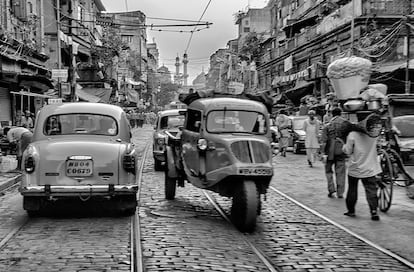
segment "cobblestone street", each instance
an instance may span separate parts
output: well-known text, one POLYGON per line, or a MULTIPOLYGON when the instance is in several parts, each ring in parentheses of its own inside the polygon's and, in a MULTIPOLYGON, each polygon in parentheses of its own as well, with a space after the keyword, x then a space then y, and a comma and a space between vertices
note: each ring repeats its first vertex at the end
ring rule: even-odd
MULTIPOLYGON (((145 163, 143 186, 141 190, 140 212, 144 263, 148 271, 169 271, 176 267, 181 271, 267 271, 241 237, 246 237, 263 251, 271 262, 285 271, 409 271, 411 270, 390 257, 307 211, 278 194, 269 190, 256 232, 250 235, 243 235, 233 228, 221 218, 204 196, 200 190, 187 183, 184 188, 178 188, 176 199, 172 201, 164 200, 164 172, 153 172, 153 163, 151 159, 145 163)), ((279 157, 274 158, 276 173, 271 185, 284 191, 285 187, 295 191, 301 191, 300 182, 311 182, 315 179, 323 180, 322 164, 312 170, 304 166, 305 159, 303 155, 288 156, 282 163, 279 157), (292 169, 298 169, 292 173, 292 169)), ((215 198, 229 214, 231 201, 215 194, 215 198)), ((318 195, 321 203, 327 198, 323 190, 318 195)), ((365 226, 371 227, 372 222, 365 220, 365 226)))
MULTIPOLYGON (((381 222, 371 222, 368 216, 364 196, 360 194, 360 200, 357 207, 358 217, 354 219, 343 218, 344 200, 327 198, 322 163, 310 169, 305 163, 305 156, 288 153, 287 157, 274 157, 275 174, 263 205, 262 214, 259 218, 256 231, 252 234, 242 234, 222 218, 205 196, 202 191, 187 183, 184 188, 178 187, 175 200, 166 200, 164 196, 164 172, 155 170, 150 147, 144 165, 138 210, 143 263, 146 271, 269 271, 249 244, 255 245, 266 257, 271 264, 282 271, 412 271, 407 266, 299 206, 284 196, 289 196, 364 237, 409 259, 412 242, 405 222, 412 218, 411 200, 405 198, 404 191, 397 191, 395 206, 385 215, 381 214, 381 222), (388 246, 389 236, 395 236, 396 244, 388 246), (392 230, 399 219, 403 227, 392 230), (386 230, 388 235, 380 235, 386 230), (396 229, 402 233, 397 234, 396 229)), ((0 271, 130 271, 130 217, 97 216, 93 214, 78 216, 68 215, 28 218, 22 208, 22 199, 15 188, 0 198, 0 239, 4 238, 23 221, 29 220, 0 250, 0 271)), ((153 129, 149 126, 133 130, 133 139, 141 158, 147 145, 151 140, 153 129)), ((225 211, 230 212, 231 200, 213 193, 215 199, 225 211)))

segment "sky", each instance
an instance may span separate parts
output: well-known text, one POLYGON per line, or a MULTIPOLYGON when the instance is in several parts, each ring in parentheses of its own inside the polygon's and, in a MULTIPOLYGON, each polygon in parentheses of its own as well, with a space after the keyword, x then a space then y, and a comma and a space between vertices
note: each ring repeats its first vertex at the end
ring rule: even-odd
MULTIPOLYGON (((195 77, 203 71, 207 74, 209 66, 209 57, 217 50, 221 48, 225 48, 228 41, 237 38, 238 32, 234 19, 234 14, 239 11, 246 11, 247 7, 254 8, 263 8, 266 4, 268 0, 101 0, 108 12, 133 11, 138 10, 142 12, 146 15, 147 19, 146 23, 155 25, 164 24, 185 24, 190 23, 182 21, 160 20, 155 18, 175 19, 197 21, 202 17, 201 21, 206 21, 212 23, 209 28, 201 27, 203 29, 194 33, 190 41, 191 33, 187 33, 195 28, 193 27, 165 27, 161 28, 162 31, 147 29, 147 34, 148 42, 155 42, 159 50, 160 56, 159 66, 166 65, 172 73, 175 73, 175 58, 179 55, 181 63, 186 48, 189 61, 188 66, 188 72, 189 76, 188 83, 190 85, 195 77), (174 32, 172 31, 188 31, 186 32, 174 32), (208 4, 208 9, 203 13, 208 4)), ((179 72, 183 72, 182 62, 179 72)))

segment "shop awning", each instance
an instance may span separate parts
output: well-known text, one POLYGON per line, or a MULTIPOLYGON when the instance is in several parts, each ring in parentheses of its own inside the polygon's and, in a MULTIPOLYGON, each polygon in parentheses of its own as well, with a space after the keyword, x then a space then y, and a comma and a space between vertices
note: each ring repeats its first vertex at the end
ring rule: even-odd
POLYGON ((34 87, 38 89, 43 90, 53 89, 54 87, 50 79, 44 76, 39 75, 21 74, 18 76, 19 80, 19 85, 25 87, 34 87))
POLYGON ((296 85, 291 89, 288 90, 284 93, 289 100, 290 100, 296 105, 300 103, 300 99, 306 95, 308 94, 312 94, 312 88, 314 84, 314 81, 298 81, 296 85))
POLYGON ((30 92, 23 91, 17 92, 12 91, 9 93, 17 95, 31 96, 33 97, 50 98, 56 98, 56 96, 51 95, 41 94, 30 92))

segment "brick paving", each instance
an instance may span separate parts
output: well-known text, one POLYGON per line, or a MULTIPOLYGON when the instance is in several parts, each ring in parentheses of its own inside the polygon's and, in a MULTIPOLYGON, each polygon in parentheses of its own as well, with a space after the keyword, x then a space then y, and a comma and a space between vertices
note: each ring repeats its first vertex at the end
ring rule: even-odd
MULTIPOLYGON (((268 256, 270 262, 286 271, 411 271, 390 257, 358 240, 350 235, 298 206, 275 192, 269 190, 258 225, 256 232, 248 235, 242 234, 221 218, 199 189, 187 183, 185 188, 177 188, 176 200, 170 201, 164 200, 164 173, 153 171, 153 162, 150 149, 144 168, 139 211, 141 227, 141 240, 143 252, 143 261, 147 271, 268 271, 241 237, 246 237, 268 256)), ((0 271, 130 271, 129 217, 114 217, 90 216, 82 217, 64 216, 62 217, 43 217, 29 220, 28 224, 0 251, 0 271)), ((4 235, 21 220, 27 218, 21 206, 21 197, 14 191, 0 198, 0 236, 4 235)), ((272 186, 278 187, 278 179, 286 179, 284 185, 291 180, 293 186, 297 186, 297 182, 312 182, 312 170, 299 168, 298 163, 303 157, 293 157, 283 162, 276 158, 277 175, 272 182, 272 186)), ((151 138, 152 129, 148 126, 134 131, 133 138, 140 155, 151 138)), ((225 210, 229 211, 231 203, 229 199, 213 194, 225 210)), ((324 198, 313 202, 328 203, 324 198)))

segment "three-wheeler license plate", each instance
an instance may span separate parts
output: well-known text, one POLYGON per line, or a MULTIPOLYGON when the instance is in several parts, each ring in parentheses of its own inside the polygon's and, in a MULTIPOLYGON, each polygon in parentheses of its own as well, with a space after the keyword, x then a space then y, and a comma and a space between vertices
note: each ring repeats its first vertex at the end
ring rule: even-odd
POLYGON ((272 169, 268 168, 239 168, 238 171, 239 174, 244 175, 253 175, 264 176, 268 176, 272 175, 272 169))
POLYGON ((93 161, 91 160, 67 160, 66 165, 66 175, 70 177, 82 177, 91 176, 93 173, 93 161))

